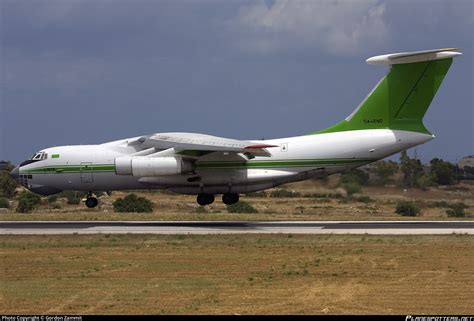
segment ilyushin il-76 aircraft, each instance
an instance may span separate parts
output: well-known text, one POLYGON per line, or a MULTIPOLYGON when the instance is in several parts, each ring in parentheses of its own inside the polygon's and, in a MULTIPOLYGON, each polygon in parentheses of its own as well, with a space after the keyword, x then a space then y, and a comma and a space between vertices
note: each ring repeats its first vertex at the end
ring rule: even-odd
POLYGON ((431 140, 435 136, 424 127, 423 118, 432 100, 451 65, 454 57, 461 55, 456 48, 441 49, 380 55, 365 60, 368 64, 389 65, 389 71, 351 114, 340 122, 326 129, 301 136, 266 140, 237 140, 195 133, 175 132, 150 134, 94 145, 61 146, 43 149, 13 169, 11 175, 30 191, 43 195, 50 195, 66 190, 78 190, 87 192, 86 207, 93 208, 99 203, 93 191, 151 189, 167 189, 177 193, 197 195, 197 202, 201 205, 213 204, 216 194, 222 194, 222 200, 226 205, 239 202, 239 194, 268 189, 287 183, 314 178, 320 178, 376 161, 431 140))

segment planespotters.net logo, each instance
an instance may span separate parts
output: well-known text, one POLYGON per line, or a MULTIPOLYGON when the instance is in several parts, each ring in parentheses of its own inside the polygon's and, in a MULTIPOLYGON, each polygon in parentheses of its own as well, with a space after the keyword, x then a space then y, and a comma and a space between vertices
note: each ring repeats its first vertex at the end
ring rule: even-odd
POLYGON ((474 321, 474 317, 472 316, 415 316, 407 315, 405 319, 405 321, 474 321))

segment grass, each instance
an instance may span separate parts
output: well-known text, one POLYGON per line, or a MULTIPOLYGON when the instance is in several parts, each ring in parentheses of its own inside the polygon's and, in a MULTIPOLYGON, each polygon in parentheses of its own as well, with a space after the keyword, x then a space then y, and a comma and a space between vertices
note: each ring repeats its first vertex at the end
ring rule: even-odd
POLYGON ((413 314, 474 314, 471 295, 474 284, 472 270, 474 238, 464 235, 431 236, 305 235, 218 235, 214 236, 158 235, 96 235, 10 236, 2 235, 0 239, 0 253, 2 260, 0 311, 6 314, 97 314, 129 314, 206 314, 259 313, 306 314, 338 313, 413 314))
POLYGON ((462 191, 448 191, 437 187, 426 191, 415 189, 411 191, 395 186, 378 187, 370 186, 363 187, 361 193, 348 197, 344 196, 344 191, 336 186, 336 181, 330 182, 308 181, 288 184, 283 188, 272 189, 265 192, 253 193, 249 196, 241 195, 241 200, 247 202, 259 212, 250 214, 229 213, 218 195, 214 203, 205 207, 206 214, 199 210, 194 196, 183 195, 162 191, 141 191, 135 193, 148 199, 154 203, 153 213, 114 213, 113 202, 128 195, 128 192, 115 192, 110 196, 104 195, 100 198, 99 207, 94 209, 87 209, 84 204, 74 205, 68 205, 66 198, 60 197, 52 204, 43 205, 29 214, 15 213, 16 199, 10 209, 1 209, 0 220, 187 220, 400 220, 400 216, 395 213, 396 203, 402 200, 408 201, 414 198, 421 209, 421 213, 416 217, 402 218, 413 220, 445 220, 450 219, 442 205, 461 202, 468 206, 465 210, 466 216, 463 220, 472 220, 474 216, 474 185, 464 184, 462 191), (270 197, 271 193, 276 193, 280 198, 270 197))

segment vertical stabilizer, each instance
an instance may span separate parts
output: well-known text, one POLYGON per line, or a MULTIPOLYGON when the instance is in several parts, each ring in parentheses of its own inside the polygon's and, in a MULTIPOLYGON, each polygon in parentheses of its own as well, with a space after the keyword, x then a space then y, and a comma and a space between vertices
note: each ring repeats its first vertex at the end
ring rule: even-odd
POLYGON ((390 65, 390 70, 355 110, 344 120, 324 130, 314 133, 315 134, 341 131, 384 128, 404 130, 430 134, 423 124, 423 118, 428 108, 451 65, 453 57, 461 55, 454 48, 441 49, 384 55, 368 58, 366 63, 390 65))

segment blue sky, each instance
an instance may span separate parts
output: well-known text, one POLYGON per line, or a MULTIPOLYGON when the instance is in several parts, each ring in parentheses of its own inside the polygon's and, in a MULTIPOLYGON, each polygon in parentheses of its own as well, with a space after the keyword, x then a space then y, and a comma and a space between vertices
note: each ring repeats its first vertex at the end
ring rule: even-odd
POLYGON ((160 131, 191 131, 244 139, 272 138, 299 135, 326 128, 347 116, 386 72, 384 67, 366 65, 365 58, 378 54, 456 46, 464 53, 453 65, 425 117, 426 125, 438 138, 417 148, 417 154, 424 161, 439 157, 453 161, 474 152, 473 57, 473 2, 469 0, 443 1, 379 1, 375 0, 331 1, 203 1, 194 0, 152 1, 134 0, 54 1, 0 0, 1 71, 0 114, 0 158, 19 162, 41 148, 60 145, 97 143, 160 131))

